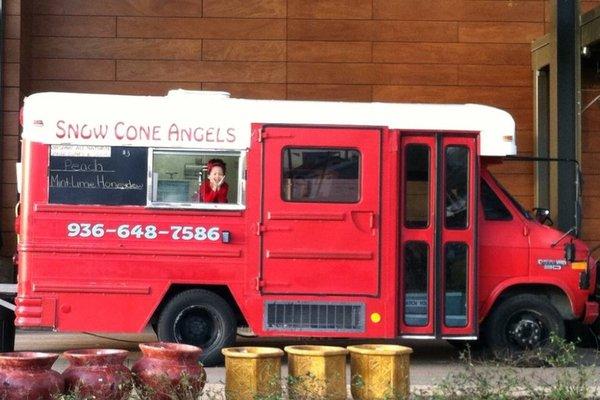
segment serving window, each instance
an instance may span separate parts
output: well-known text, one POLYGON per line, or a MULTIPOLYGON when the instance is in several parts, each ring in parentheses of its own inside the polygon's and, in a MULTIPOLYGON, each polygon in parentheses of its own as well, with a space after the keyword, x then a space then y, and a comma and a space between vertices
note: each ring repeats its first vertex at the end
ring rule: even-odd
POLYGON ((245 182, 243 178, 246 158, 245 152, 220 152, 173 150, 160 150, 156 149, 150 151, 149 160, 150 170, 148 176, 148 205, 155 207, 174 208, 229 209, 243 209, 245 202, 245 182), (217 166, 221 173, 218 186, 211 185, 210 173, 217 166), (207 192, 215 196, 206 196, 207 192))

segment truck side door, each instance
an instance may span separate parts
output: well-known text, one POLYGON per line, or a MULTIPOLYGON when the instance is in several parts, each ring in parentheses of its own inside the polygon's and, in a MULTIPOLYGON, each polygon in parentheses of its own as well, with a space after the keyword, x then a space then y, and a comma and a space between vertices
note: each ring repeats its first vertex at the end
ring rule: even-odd
POLYGON ((479 164, 477 151, 478 139, 476 134, 463 133, 407 133, 401 132, 400 235, 399 248, 400 282, 400 335, 405 336, 419 336, 444 338, 476 336, 478 327, 476 279, 477 263, 477 209, 479 164))
POLYGON ((378 219, 380 214, 381 151, 382 131, 377 129, 272 126, 264 128, 261 136, 263 161, 261 239, 261 290, 263 294, 330 295, 345 295, 354 296, 377 295, 379 290, 380 260, 379 248, 380 234, 378 219))

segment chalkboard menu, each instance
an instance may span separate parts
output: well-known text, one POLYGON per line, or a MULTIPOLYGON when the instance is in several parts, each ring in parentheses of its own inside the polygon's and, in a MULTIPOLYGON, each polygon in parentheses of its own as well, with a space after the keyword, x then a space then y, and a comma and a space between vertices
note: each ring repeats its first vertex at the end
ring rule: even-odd
POLYGON ((64 146, 52 145, 51 150, 49 172, 49 202, 55 204, 86 204, 109 205, 145 205, 147 193, 147 148, 95 146, 64 146))

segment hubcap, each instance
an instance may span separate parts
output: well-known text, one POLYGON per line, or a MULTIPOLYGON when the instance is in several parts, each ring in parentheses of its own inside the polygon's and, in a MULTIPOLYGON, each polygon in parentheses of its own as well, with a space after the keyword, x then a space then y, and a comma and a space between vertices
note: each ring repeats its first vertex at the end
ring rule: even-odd
POLYGON ((195 345, 204 348, 209 346, 214 340, 217 335, 216 322, 212 314, 205 308, 198 306, 191 306, 181 311, 176 318, 173 326, 175 338, 177 342, 195 345))
POLYGON ((522 314, 513 317, 507 327, 508 340, 522 348, 533 348, 539 346, 546 339, 547 333, 542 321, 530 314, 522 314))

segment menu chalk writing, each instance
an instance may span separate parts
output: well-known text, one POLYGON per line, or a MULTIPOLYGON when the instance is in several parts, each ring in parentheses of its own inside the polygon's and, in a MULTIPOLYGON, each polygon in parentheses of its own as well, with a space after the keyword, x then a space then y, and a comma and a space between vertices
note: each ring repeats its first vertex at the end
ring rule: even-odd
POLYGON ((55 152, 50 154, 49 179, 49 202, 55 204, 88 204, 111 205, 145 205, 147 193, 147 149, 134 147, 111 147, 110 154, 101 152, 94 156, 77 156, 82 152, 55 152), (69 154, 56 156, 51 154, 69 154))

